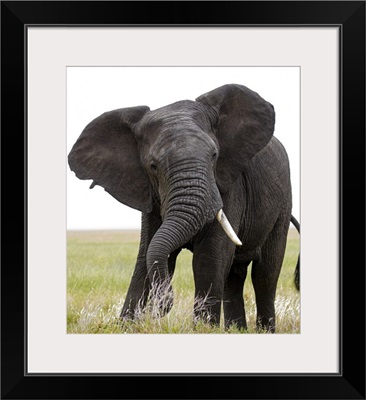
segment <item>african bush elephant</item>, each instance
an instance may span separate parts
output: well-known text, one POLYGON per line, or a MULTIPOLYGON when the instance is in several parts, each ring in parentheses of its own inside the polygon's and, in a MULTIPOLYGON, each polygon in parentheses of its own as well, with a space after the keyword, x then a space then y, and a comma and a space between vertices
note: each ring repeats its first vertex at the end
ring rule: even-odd
POLYGON ((195 318, 204 318, 214 324, 219 324, 222 300, 226 328, 234 323, 244 330, 247 326, 242 292, 248 266, 252 262, 252 279, 256 296, 257 314, 257 326, 275 332, 275 292, 284 256, 292 209, 292 197, 288 156, 282 144, 274 136, 275 114, 273 106, 247 87, 236 84, 227 84, 200 96, 195 101, 183 100, 155 110, 145 106, 118 109, 102 114, 87 125, 74 145, 68 157, 69 165, 79 179, 93 179, 92 186, 99 185, 120 202, 142 212, 141 240, 135 269, 121 314, 122 319, 134 318, 137 306, 146 305, 151 297, 168 299, 161 312, 168 312, 174 300, 170 283, 177 256, 183 247, 193 251, 193 270, 195 286, 195 299, 205 299, 203 306, 195 307, 195 318))

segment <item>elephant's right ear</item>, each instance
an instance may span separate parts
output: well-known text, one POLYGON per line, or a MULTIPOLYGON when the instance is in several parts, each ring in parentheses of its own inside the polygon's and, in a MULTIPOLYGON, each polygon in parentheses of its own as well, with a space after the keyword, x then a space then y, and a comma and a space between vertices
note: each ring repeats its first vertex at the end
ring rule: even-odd
POLYGON ((144 106, 113 110, 102 114, 87 125, 74 145, 68 156, 69 166, 79 179, 85 180, 92 179, 94 183, 90 186, 100 185, 117 200, 126 205, 144 212, 149 212, 152 208, 152 204, 149 179, 141 165, 137 149, 137 141, 133 132, 134 126, 150 108, 144 106))

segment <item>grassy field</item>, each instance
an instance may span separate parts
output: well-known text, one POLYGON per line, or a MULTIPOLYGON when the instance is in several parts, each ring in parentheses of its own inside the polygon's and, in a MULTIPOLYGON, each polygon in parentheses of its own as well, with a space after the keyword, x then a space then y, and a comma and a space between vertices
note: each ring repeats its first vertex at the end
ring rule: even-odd
MULTIPOLYGON (((235 328, 225 331, 222 326, 215 328, 203 323, 193 326, 193 307, 194 287, 191 263, 192 255, 188 250, 183 250, 179 256, 173 280, 173 285, 175 296, 174 305, 170 313, 161 319, 154 318, 148 313, 143 315, 136 321, 120 325, 118 317, 122 307, 133 271, 138 250, 139 238, 139 231, 69 231, 67 241, 67 333, 75 334, 165 333, 194 334, 201 333, 240 333, 235 328)), ((295 290, 293 277, 299 249, 299 237, 296 230, 290 229, 284 262, 277 289, 276 308, 277 333, 291 334, 300 332, 300 294, 295 290)), ((244 291, 248 329, 247 333, 255 333, 255 300, 249 270, 244 291)))

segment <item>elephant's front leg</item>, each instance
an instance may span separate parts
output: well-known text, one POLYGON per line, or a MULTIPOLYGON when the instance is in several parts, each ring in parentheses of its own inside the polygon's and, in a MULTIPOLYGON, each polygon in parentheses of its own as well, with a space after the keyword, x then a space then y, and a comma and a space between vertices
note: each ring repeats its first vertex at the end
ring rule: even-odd
POLYGON ((158 212, 153 212, 149 213, 143 213, 141 221, 141 237, 138 255, 134 271, 120 316, 121 319, 133 319, 137 314, 145 309, 151 288, 150 282, 148 278, 146 263, 146 255, 149 243, 161 224, 161 219, 158 212))
POLYGON ((247 269, 250 262, 244 261, 242 262, 238 261, 234 261, 224 287, 224 299, 223 304, 225 323, 225 328, 229 328, 230 326, 235 324, 240 329, 247 329, 247 325, 243 295, 243 290, 244 284, 247 274, 247 269))
MULTIPOLYGON (((200 321, 209 323, 213 325, 220 325, 220 317, 221 307, 223 292, 221 284, 212 283, 207 286, 207 277, 199 273, 195 273, 195 282, 194 315, 194 322, 195 324, 200 321)), ((214 277, 212 280, 217 280, 214 277)), ((211 282, 211 278, 209 279, 211 282)))
POLYGON ((229 253, 228 261, 224 259, 219 247, 214 248, 208 247, 206 251, 194 253, 193 262, 193 267, 195 286, 194 319, 195 323, 200 320, 216 325, 220 325, 220 319, 221 307, 223 296, 225 276, 228 268, 228 263, 231 263, 231 258, 229 253))
MULTIPOLYGON (((146 305, 150 288, 150 283, 147 276, 146 261, 146 257, 142 257, 137 260, 134 271, 125 300, 120 317, 123 320, 129 319, 133 319, 138 313, 143 311, 146 305)), ((141 246, 140 249, 141 252, 141 246)))

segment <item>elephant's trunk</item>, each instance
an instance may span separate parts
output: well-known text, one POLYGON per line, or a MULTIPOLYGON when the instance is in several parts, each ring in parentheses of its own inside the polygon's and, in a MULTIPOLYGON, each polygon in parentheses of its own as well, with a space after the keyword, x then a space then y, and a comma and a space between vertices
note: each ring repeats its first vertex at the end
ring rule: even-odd
POLYGON ((149 246, 147 254, 147 271, 151 286, 150 291, 153 301, 152 309, 154 314, 157 312, 159 316, 165 315, 171 308, 173 304, 173 295, 168 268, 168 259, 170 254, 175 250, 183 245, 198 232, 200 226, 192 214, 186 213, 176 213, 168 215, 152 239, 149 246))
POLYGON ((163 222, 151 241, 147 253, 147 268, 149 280, 157 297, 171 293, 170 281, 168 270, 168 258, 171 253, 192 239, 207 222, 212 221, 216 217, 231 240, 237 245, 241 244, 222 211, 222 201, 213 177, 208 177, 204 169, 197 166, 190 167, 190 172, 171 174, 167 179, 167 184, 170 188, 166 197, 162 199, 163 222))
POLYGON ((166 194, 165 197, 161 198, 163 223, 151 240, 147 254, 147 266, 150 282, 154 282, 160 284, 168 280, 168 260, 169 254, 189 241, 208 221, 213 220, 218 211, 222 206, 222 201, 217 188, 213 188, 212 181, 208 178, 207 173, 202 166, 192 164, 183 171, 181 170, 175 171, 171 168, 167 177, 166 184, 169 189, 166 194))
POLYGON ((175 216, 172 216, 165 219, 165 220, 151 241, 149 247, 147 254, 147 265, 150 282, 161 284, 168 279, 168 258, 171 253, 189 240, 189 238, 195 234, 195 230, 184 221, 175 216))

